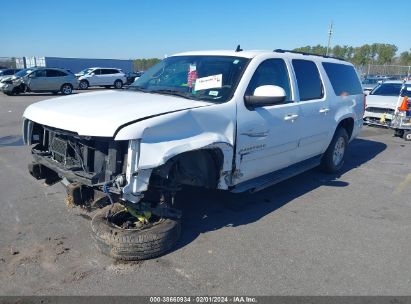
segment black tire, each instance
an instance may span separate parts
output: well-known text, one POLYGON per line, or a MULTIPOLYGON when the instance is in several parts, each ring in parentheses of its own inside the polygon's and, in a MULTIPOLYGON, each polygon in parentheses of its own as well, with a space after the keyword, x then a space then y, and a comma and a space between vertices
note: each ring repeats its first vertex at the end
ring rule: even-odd
MULTIPOLYGON (((142 260, 157 257, 162 255, 171 249, 177 241, 181 232, 181 225, 179 220, 169 219, 164 219, 150 227, 143 229, 123 229, 107 221, 106 215, 111 206, 108 206, 98 211, 91 221, 92 231, 92 236, 95 241, 100 252, 104 254, 119 260, 142 260)), ((111 211, 115 213, 119 211, 123 208, 120 204, 116 203, 111 211)))
POLYGON ((89 86, 89 84, 87 80, 81 80, 79 84, 79 89, 83 90, 87 90, 89 86))
POLYGON ((405 131, 403 134, 403 139, 407 141, 411 141, 411 131, 405 131))
POLYGON ((68 83, 62 85, 60 90, 63 95, 68 95, 72 94, 73 88, 74 87, 70 84, 66 84, 68 83))
POLYGON ((117 89, 121 89, 123 87, 123 83, 122 81, 118 79, 118 81, 117 79, 114 83, 114 88, 117 89))
POLYGON ((343 127, 339 127, 336 131, 330 144, 323 156, 321 162, 321 167, 324 172, 332 174, 338 172, 343 167, 349 139, 347 131, 343 127), (341 145, 343 145, 343 148, 341 152, 341 145))

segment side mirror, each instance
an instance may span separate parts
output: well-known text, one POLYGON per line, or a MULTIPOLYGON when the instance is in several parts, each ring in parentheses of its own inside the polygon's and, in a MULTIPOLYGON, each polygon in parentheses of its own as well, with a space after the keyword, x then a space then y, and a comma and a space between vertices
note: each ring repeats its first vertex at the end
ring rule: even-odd
POLYGON ((93 72, 91 73, 89 73, 89 75, 94 76, 96 74, 93 72))
POLYGON ((32 73, 28 75, 28 78, 35 78, 35 76, 36 78, 35 73, 32 73))
POLYGON ((283 88, 273 85, 263 85, 265 86, 260 86, 256 88, 253 95, 244 95, 245 106, 252 108, 261 107, 279 104, 283 103, 286 99, 286 94, 283 88))

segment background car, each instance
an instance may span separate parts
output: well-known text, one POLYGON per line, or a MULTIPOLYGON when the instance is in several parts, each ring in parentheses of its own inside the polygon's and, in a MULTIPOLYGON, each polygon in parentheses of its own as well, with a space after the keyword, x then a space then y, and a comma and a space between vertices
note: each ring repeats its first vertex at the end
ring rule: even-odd
POLYGON ((368 78, 367 78, 362 81, 362 85, 364 93, 368 95, 378 84, 383 82, 380 78, 372 77, 368 78))
POLYGON ((131 84, 141 76, 144 72, 140 71, 138 72, 131 72, 126 74, 127 79, 126 84, 126 85, 130 85, 131 84))
POLYGON ((51 92, 55 94, 59 92, 65 95, 71 94, 73 90, 78 87, 78 81, 74 74, 64 69, 52 68, 31 68, 20 71, 13 76, 2 81, 1 91, 8 95, 13 95, 26 92, 51 92))
MULTIPOLYGON (((387 81, 374 88, 366 98, 366 106, 364 114, 364 121, 368 124, 375 125, 388 126, 391 121, 396 108, 401 89, 403 82, 401 81, 387 81)), ((405 94, 402 95, 411 95, 411 82, 409 81, 405 83, 406 87, 405 94)))
POLYGON ((22 70, 20 69, 5 69, 0 71, 0 82, 3 79, 11 77, 11 76, 20 71, 22 70))
POLYGON ((105 68, 95 67, 93 68, 85 69, 76 75, 79 81, 79 88, 84 90, 92 86, 100 86, 108 88, 113 87, 120 90, 127 81, 127 78, 125 74, 121 69, 113 68, 105 68))

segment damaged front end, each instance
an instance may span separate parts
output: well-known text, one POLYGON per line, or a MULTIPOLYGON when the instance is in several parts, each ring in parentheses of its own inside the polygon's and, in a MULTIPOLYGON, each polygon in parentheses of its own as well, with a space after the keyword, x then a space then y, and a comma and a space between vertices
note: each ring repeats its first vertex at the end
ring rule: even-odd
POLYGON ((84 137, 72 132, 65 131, 42 125, 26 119, 23 125, 23 138, 25 143, 32 146, 33 161, 29 166, 30 173, 37 179, 45 179, 46 184, 53 184, 61 180, 66 187, 68 195, 74 204, 80 205, 97 200, 105 196, 104 192, 108 192, 117 198, 121 198, 123 188, 127 183, 126 176, 129 141, 116 141, 112 138, 104 137, 84 137))

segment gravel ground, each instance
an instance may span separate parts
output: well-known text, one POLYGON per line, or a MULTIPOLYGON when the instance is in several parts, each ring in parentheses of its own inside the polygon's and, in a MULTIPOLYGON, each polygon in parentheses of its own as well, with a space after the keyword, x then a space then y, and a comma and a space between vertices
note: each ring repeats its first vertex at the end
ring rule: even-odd
POLYGON ((69 208, 64 204, 65 191, 62 185, 47 186, 31 177, 26 170, 30 158, 29 149, 21 143, 21 117, 25 107, 34 102, 54 97, 45 93, 13 97, 0 95, 0 295, 194 295, 203 294, 250 295, 411 295, 411 143, 392 136, 392 131, 379 128, 364 127, 360 137, 352 142, 344 171, 340 176, 331 176, 312 170, 255 194, 234 194, 188 188, 179 194, 178 200, 184 207, 184 219, 182 236, 176 248, 165 256, 137 263, 118 263, 98 253, 90 236, 90 214, 78 208, 69 208))

